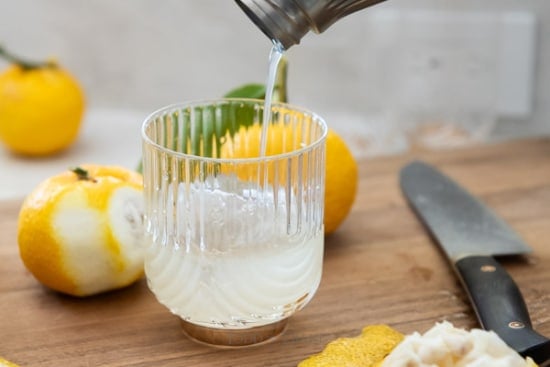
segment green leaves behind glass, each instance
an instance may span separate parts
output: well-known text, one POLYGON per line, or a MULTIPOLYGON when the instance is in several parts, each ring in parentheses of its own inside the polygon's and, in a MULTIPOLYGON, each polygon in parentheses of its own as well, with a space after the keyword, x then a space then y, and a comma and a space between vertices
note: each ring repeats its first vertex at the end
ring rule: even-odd
MULTIPOLYGON (((239 130, 241 126, 251 126, 257 118, 253 103, 241 105, 237 110, 232 110, 236 106, 226 106, 233 111, 224 110, 223 113, 228 118, 221 120, 215 118, 215 113, 207 109, 202 111, 202 118, 207 121, 212 119, 212 125, 202 124, 202 128, 198 130, 189 131, 193 136, 202 135, 203 139, 202 151, 201 154, 211 154, 220 151, 222 137, 228 132, 232 135, 239 130), (209 144, 216 144, 216 149, 209 144)), ((235 88, 229 91, 222 96, 225 98, 248 99, 265 99, 266 92, 266 88, 265 84, 257 83, 248 83, 235 88)), ((287 102, 288 98, 287 89, 287 73, 288 65, 286 57, 282 56, 278 66, 272 99, 273 102, 287 102)), ((136 170, 142 174, 142 163, 141 159, 136 170)), ((197 154, 199 149, 198 147, 192 147, 191 154, 197 154)))
POLYGON ((265 98, 266 90, 266 86, 263 84, 252 83, 243 85, 231 90, 224 95, 224 98, 244 98, 263 99, 265 98))

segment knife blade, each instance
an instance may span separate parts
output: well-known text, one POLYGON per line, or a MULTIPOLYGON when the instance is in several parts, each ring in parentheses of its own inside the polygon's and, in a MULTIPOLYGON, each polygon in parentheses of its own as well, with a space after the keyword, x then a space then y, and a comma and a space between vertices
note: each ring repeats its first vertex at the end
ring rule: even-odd
POLYGON ((466 291, 481 326, 485 329, 494 331, 511 347, 524 356, 528 356, 541 366, 550 366, 550 340, 534 330, 522 294, 513 279, 493 256, 516 255, 532 252, 530 248, 508 225, 483 203, 474 197, 450 178, 439 171, 434 167, 422 161, 413 161, 400 170, 400 186, 409 203, 446 255, 466 291))

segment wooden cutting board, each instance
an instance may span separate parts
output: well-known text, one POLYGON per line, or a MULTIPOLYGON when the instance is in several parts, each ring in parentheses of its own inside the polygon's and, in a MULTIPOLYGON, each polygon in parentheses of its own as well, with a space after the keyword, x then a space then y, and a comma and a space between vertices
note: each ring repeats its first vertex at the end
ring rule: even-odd
POLYGON ((177 318, 156 302, 143 281, 126 289, 86 299, 77 299, 53 293, 41 287, 25 269, 19 259, 16 240, 16 227, 20 200, 0 203, 0 355, 25 367, 44 366, 293 366, 308 356, 321 350, 330 341, 338 337, 357 335, 363 326, 378 323, 388 324, 404 333, 427 330, 437 321, 448 320, 461 327, 471 328, 478 325, 465 294, 443 256, 405 202, 398 187, 398 171, 409 159, 420 158, 437 166, 483 200, 507 221, 535 249, 531 256, 502 260, 524 294, 536 330, 550 337, 550 139, 536 139, 452 151, 418 152, 409 155, 363 160, 360 164, 360 181, 357 200, 350 216, 338 231, 327 238, 322 283, 312 302, 292 319, 286 332, 277 340, 265 345, 235 350, 216 349, 194 343, 183 335, 177 318))

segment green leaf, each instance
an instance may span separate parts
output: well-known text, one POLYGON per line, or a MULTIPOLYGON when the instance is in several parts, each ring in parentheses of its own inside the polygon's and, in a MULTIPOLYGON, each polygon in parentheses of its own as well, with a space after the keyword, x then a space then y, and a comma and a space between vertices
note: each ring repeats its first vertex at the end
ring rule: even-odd
POLYGON ((250 84, 246 84, 231 90, 224 95, 224 98, 244 98, 265 99, 266 89, 265 84, 251 83, 250 84))
MULTIPOLYGON (((272 100, 275 102, 288 102, 287 76, 288 74, 288 60, 283 56, 280 61, 278 66, 272 100)), ((226 98, 243 98, 264 99, 266 94, 266 85, 259 83, 248 83, 233 89, 226 93, 223 97, 226 98)))

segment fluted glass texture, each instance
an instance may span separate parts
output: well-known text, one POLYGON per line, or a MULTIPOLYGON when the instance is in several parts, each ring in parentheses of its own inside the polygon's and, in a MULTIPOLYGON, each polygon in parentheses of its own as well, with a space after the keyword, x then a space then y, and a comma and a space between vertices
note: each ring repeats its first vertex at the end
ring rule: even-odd
POLYGON ((145 221, 150 242, 146 256, 146 272, 149 286, 159 301, 185 321, 207 327, 237 329, 269 324, 288 317, 301 308, 311 299, 320 282, 323 250, 323 223, 326 123, 314 113, 284 104, 274 104, 267 130, 266 156, 258 157, 262 129, 263 101, 223 99, 168 106, 152 114, 143 125, 143 157, 144 191, 146 202, 145 221))

